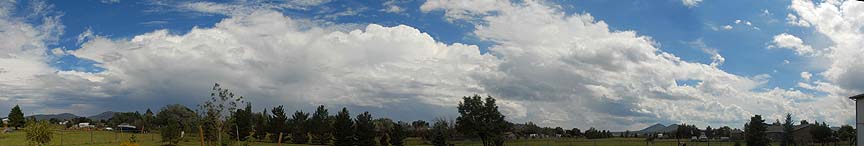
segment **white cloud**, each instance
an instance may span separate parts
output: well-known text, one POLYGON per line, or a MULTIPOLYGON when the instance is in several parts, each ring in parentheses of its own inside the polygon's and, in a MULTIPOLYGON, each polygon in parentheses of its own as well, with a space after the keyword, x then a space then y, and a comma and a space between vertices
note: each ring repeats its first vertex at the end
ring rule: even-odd
POLYGON ((729 25, 726 25, 722 26, 722 29, 726 30, 730 30, 733 29, 733 26, 729 25))
POLYGON ((809 27, 810 25, 810 23, 805 20, 801 19, 797 19, 799 18, 795 15, 791 14, 787 14, 787 19, 786 17, 787 23, 787 24, 794 25, 794 26, 809 27))
POLYGON ((812 75, 811 73, 807 72, 801 72, 800 74, 802 79, 806 80, 804 81, 809 81, 811 79, 812 75))
POLYGON ((703 1, 701 0, 682 0, 683 5, 684 5, 690 8, 695 7, 701 2, 703 1))
MULTIPOLYGON (((829 62, 821 65, 827 66, 827 70, 820 74, 831 82, 829 82, 843 89, 855 92, 864 92, 864 76, 860 76, 864 73, 864 58, 860 58, 860 54, 864 54, 864 43, 859 40, 864 40, 864 14, 864 5, 860 2, 851 0, 847 1, 827 1, 819 3, 815 3, 811 1, 797 0, 793 0, 790 7, 794 13, 800 20, 798 22, 808 22, 816 32, 830 40, 830 46, 826 48, 824 57, 829 62)), ((851 96, 849 95, 840 95, 843 96, 851 96)))
POLYGON ((391 0, 384 3, 383 4, 385 8, 386 9, 380 10, 382 11, 392 13, 400 13, 404 11, 398 4, 400 1, 395 0, 391 0))
POLYGON ((799 55, 805 55, 810 56, 819 54, 817 50, 813 49, 811 46, 807 45, 804 44, 803 40, 795 36, 786 33, 782 33, 782 34, 775 35, 773 39, 773 45, 769 46, 769 48, 773 48, 777 47, 782 48, 787 48, 792 49, 799 55))

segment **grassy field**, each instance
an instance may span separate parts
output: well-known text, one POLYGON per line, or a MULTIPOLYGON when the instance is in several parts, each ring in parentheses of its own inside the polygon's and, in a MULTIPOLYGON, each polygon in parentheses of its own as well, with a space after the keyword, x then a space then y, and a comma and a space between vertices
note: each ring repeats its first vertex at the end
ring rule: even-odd
MULTIPOLYGON (((141 134, 121 133, 106 131, 93 131, 60 130, 55 131, 50 145, 55 146, 117 146, 120 142, 127 141, 134 134, 140 145, 145 146, 157 146, 162 144, 158 134, 154 133, 146 134, 141 134)), ((557 139, 524 139, 507 141, 505 145, 512 146, 646 146, 645 140, 638 138, 620 138, 598 139, 594 140, 588 139, 559 138, 557 139)), ((23 130, 11 133, 0 134, 0 146, 26 146, 27 144, 23 130)), ((200 146, 197 137, 187 137, 179 144, 185 146, 200 146)), ((464 146, 481 146, 480 142, 476 141, 452 141, 455 145, 464 146)), ((659 146, 676 146, 676 140, 658 140, 652 145, 659 146)), ((427 145, 417 138, 408 138, 406 141, 408 145, 416 146, 427 145)), ((249 145, 260 146, 275 146, 275 143, 260 142, 256 141, 254 142, 249 142, 249 145)), ((733 142, 711 142, 710 146, 732 146, 733 142)), ((707 142, 687 142, 687 146, 709 146, 707 142)), ((282 144, 285 146, 306 146, 295 144, 282 144)))

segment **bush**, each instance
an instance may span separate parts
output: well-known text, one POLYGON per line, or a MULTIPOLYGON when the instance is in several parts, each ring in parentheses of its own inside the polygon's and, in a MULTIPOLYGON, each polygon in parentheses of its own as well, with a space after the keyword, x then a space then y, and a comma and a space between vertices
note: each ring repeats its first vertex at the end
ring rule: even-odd
POLYGON ((38 146, 46 145, 50 142, 52 137, 51 137, 53 133, 52 129, 51 124, 46 121, 39 122, 33 121, 29 122, 28 121, 25 131, 26 135, 26 139, 30 144, 31 145, 40 145, 38 146))

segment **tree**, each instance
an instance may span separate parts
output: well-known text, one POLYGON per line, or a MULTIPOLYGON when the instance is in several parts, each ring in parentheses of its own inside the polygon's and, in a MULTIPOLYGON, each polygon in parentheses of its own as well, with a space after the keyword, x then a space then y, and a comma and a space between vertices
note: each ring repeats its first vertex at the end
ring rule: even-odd
POLYGON ((766 132, 766 124, 764 123, 765 119, 762 119, 761 115, 754 115, 750 120, 749 124, 745 124, 745 135, 746 145, 749 146, 766 146, 769 144, 769 140, 766 135, 765 130, 766 132))
POLYGON ((37 122, 36 120, 27 122, 27 128, 24 130, 26 134, 26 139, 30 144, 31 145, 40 145, 38 146, 46 145, 50 142, 52 137, 51 137, 53 133, 53 129, 51 128, 51 124, 46 121, 37 122))
POLYGON ((447 146, 448 144, 447 140, 450 136, 450 125, 447 121, 442 119, 438 119, 434 124, 431 131, 431 141, 434 146, 447 146))
POLYGON ((415 137, 420 137, 424 139, 422 140, 427 140, 426 138, 426 134, 430 126, 428 122, 422 120, 412 121, 411 126, 412 130, 411 131, 411 135, 415 137))
POLYGON ((302 111, 302 110, 300 111, 296 111, 291 120, 292 129, 291 134, 292 142, 296 144, 303 144, 307 143, 309 139, 306 127, 307 125, 307 121, 309 114, 302 111))
POLYGON ((495 99, 490 96, 486 97, 484 102, 479 95, 470 96, 463 97, 463 102, 458 103, 458 111, 460 115, 456 120, 456 129, 460 132, 468 136, 472 136, 479 137, 483 143, 484 146, 503 145, 504 136, 503 135, 504 131, 508 129, 509 125, 504 116, 498 111, 498 107, 495 103, 495 99))
POLYGON ((253 126, 253 116, 252 112, 251 103, 247 103, 244 109, 237 109, 236 111, 231 113, 230 122, 228 125, 228 129, 227 133, 232 139, 236 139, 242 141, 246 141, 251 134, 253 126))
POLYGON ((783 130, 782 137, 781 146, 784 146, 795 145, 794 136, 792 133, 793 133, 794 129, 794 127, 791 115, 790 113, 787 113, 785 120, 783 124, 783 130))
POLYGON ((26 126, 25 125, 26 121, 25 120, 24 115, 22 111, 18 105, 15 105, 11 110, 9 114, 8 113, 9 125, 15 128, 16 130, 20 127, 26 126))
POLYGON ((800 125, 804 125, 811 124, 806 120, 801 120, 800 123, 800 125))
POLYGON ((854 144, 856 136, 856 133, 855 128, 849 125, 843 125, 838 131, 838 135, 841 140, 851 141, 850 142, 850 144, 854 144))
POLYGON ((312 143, 324 145, 330 142, 332 136, 331 133, 332 129, 331 120, 329 116, 328 110, 321 104, 316 110, 312 116, 308 123, 310 128, 309 131, 312 137, 312 143))
POLYGON ((814 129, 810 131, 814 141, 817 142, 822 143, 831 142, 832 140, 832 131, 828 125, 823 122, 820 125, 818 121, 814 122, 814 123, 816 127, 814 129))
POLYGON ((190 128, 196 120, 197 116, 192 110, 182 105, 176 104, 171 104, 173 105, 168 105, 160 110, 157 114, 155 118, 155 122, 162 126, 160 133, 163 142, 167 142, 167 145, 176 145, 181 139, 181 133, 186 130, 190 128))
POLYGON ((367 146, 371 146, 375 145, 375 139, 376 133, 374 129, 375 128, 373 123, 371 114, 369 112, 365 112, 360 114, 356 117, 354 128, 355 132, 354 136, 356 140, 356 145, 367 146))
POLYGON ((226 132, 226 125, 227 115, 236 110, 237 104, 243 104, 242 98, 243 100, 244 96, 236 96, 226 88, 222 88, 217 82, 212 89, 210 96, 210 100, 205 101, 203 104, 199 105, 199 114, 202 114, 203 118, 201 122, 203 124, 205 136, 208 140, 214 140, 222 142, 222 134, 226 132))
POLYGON ((266 138, 269 127, 268 128, 269 119, 269 115, 268 115, 266 110, 263 111, 255 114, 253 118, 254 127, 254 134, 251 136, 258 140, 263 140, 266 138))
POLYGON ((334 146, 352 146, 355 144, 354 135, 353 121, 351 119, 349 111, 345 107, 335 116, 333 126, 335 130, 334 133, 334 146))
MULTIPOLYGON (((155 114, 148 108, 145 113, 142 117, 140 125, 142 126, 141 128, 145 131, 149 131, 149 129, 153 129, 156 124, 155 123, 155 114)), ((89 119, 88 120, 89 122, 89 119)))
POLYGON ((715 130, 713 129, 711 128, 713 127, 707 126, 705 132, 705 134, 708 139, 712 139, 714 136, 715 130))
POLYGON ((404 146, 405 144, 404 140, 407 136, 407 131, 406 133, 405 127, 407 127, 407 123, 404 123, 400 121, 394 125, 390 131, 390 142, 389 140, 390 145, 395 146, 404 146))
MULTIPOLYGON (((283 109, 283 106, 279 105, 281 106, 274 107, 271 111, 273 115, 269 118, 269 122, 268 126, 270 135, 273 142, 277 142, 280 141, 279 136, 280 138, 280 134, 289 134, 288 132, 289 128, 287 124, 288 120, 288 118, 283 109)), ((281 140, 282 141, 286 141, 288 136, 283 136, 281 140)))

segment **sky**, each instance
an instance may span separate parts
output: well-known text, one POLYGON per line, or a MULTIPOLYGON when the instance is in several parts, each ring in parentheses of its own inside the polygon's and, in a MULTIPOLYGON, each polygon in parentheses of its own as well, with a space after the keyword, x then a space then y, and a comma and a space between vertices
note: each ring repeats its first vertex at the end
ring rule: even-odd
POLYGON ((754 115, 760 115, 773 122, 790 112, 795 120, 821 121, 833 125, 854 124, 854 102, 847 97, 864 92, 864 44, 864 2, 836 0, 772 0, 760 1, 738 0, 621 0, 617 1, 519 0, 332 1, 328 0, 242 1, 162 1, 92 0, 78 1, 2 0, 0 7, 0 110, 20 105, 26 115, 70 113, 82 116, 93 115, 106 111, 130 111, 157 110, 168 104, 182 104, 191 107, 208 99, 215 82, 244 97, 258 111, 284 104, 288 111, 300 110, 311 111, 319 104, 334 110, 346 106, 353 112, 369 111, 375 116, 407 121, 457 117, 456 106, 463 96, 479 95, 496 97, 499 108, 509 121, 517 123, 532 122, 543 126, 635 130, 658 123, 667 124, 684 123, 716 127, 722 126, 741 127, 754 115))

